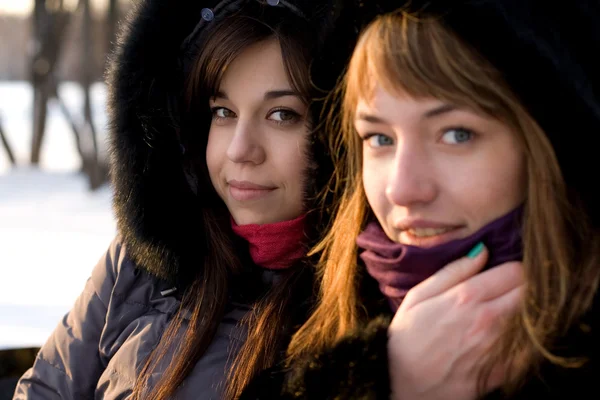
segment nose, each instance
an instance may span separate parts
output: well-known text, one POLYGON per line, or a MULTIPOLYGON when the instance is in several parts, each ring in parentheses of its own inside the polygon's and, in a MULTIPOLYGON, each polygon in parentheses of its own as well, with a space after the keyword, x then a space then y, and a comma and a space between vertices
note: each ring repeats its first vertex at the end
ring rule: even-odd
POLYGON ((413 207, 426 204, 432 202, 435 198, 437 194, 437 186, 435 180, 435 172, 430 157, 425 150, 421 148, 418 144, 412 144, 405 142, 397 145, 392 171, 389 175, 385 191, 386 196, 392 204, 404 207, 413 207))
POLYGON ((244 121, 240 119, 236 125, 235 129, 227 150, 227 156, 233 163, 250 163, 258 165, 264 162, 266 155, 261 136, 252 122, 253 121, 244 121))

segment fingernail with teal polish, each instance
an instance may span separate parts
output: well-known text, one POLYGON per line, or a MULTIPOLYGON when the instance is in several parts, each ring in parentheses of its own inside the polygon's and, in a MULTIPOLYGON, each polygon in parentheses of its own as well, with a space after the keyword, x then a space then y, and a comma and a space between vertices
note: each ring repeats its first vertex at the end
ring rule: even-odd
POLYGON ((474 258, 481 253, 484 248, 484 244, 481 242, 479 242, 476 246, 471 249, 467 255, 467 257, 472 258, 474 258))

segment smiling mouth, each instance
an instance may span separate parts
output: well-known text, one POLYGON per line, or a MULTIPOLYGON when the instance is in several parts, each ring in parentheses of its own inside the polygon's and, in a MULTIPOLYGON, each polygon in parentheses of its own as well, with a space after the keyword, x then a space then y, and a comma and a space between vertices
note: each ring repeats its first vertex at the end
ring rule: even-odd
POLYGON ((454 226, 449 228, 415 228, 407 229, 404 231, 413 236, 420 238, 424 238, 428 237, 437 236, 448 232, 456 229, 454 226))
POLYGON ((276 187, 270 186, 266 186, 247 181, 243 181, 231 180, 226 183, 231 187, 233 187, 239 190, 274 190, 275 188, 276 187))
POLYGON ((230 196, 235 200, 239 202, 244 202, 256 200, 263 198, 269 195, 277 189, 274 187, 270 187, 257 184, 251 182, 243 181, 237 181, 233 180, 228 182, 228 188, 230 196))
POLYGON ((430 227, 415 228, 406 228, 401 231, 398 238, 398 242, 406 245, 410 245, 419 247, 428 248, 443 244, 450 241, 461 238, 464 226, 453 226, 451 227, 438 227, 434 228, 430 227))

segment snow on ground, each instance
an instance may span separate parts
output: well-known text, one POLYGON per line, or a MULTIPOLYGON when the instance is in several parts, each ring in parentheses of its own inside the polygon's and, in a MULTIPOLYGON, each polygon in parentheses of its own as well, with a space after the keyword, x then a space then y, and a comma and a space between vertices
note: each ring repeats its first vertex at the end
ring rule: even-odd
MULTIPOLYGON (((28 166, 32 125, 32 94, 30 86, 24 82, 0 82, 0 120, 17 159, 17 167, 11 167, 4 149, 0 146, 0 349, 4 348, 42 345, 81 291, 92 269, 107 248, 116 231, 114 218, 111 208, 111 194, 107 185, 94 192, 89 191, 86 178, 78 172, 80 164, 72 133, 57 104, 51 104, 40 168, 28 166)), ((96 84, 92 91, 93 111, 102 149, 106 148, 106 118, 104 107, 106 92, 103 84, 96 84)), ((74 116, 81 116, 82 92, 76 84, 64 83, 58 91, 74 116)))

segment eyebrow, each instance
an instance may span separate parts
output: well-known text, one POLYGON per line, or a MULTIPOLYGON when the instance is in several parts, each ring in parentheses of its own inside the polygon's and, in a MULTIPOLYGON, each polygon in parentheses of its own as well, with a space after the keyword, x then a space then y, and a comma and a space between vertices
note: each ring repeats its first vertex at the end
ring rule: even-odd
POLYGON ((459 108, 454 105, 450 104, 444 104, 442 105, 434 108, 424 113, 423 118, 430 118, 454 111, 458 109, 459 108))
MULTIPOLYGON (((302 98, 301 94, 299 92, 292 90, 272 90, 274 91, 269 91, 264 94, 264 100, 270 100, 274 99, 288 96, 292 96, 302 98)), ((228 100, 228 97, 226 93, 222 91, 218 91, 213 98, 218 98, 228 100)))
POLYGON ((357 115, 356 120, 360 120, 371 123, 378 124, 388 124, 385 120, 379 117, 369 114, 363 112, 359 112, 357 115))
POLYGON ((299 92, 291 90, 273 90, 275 91, 270 91, 265 93, 264 98, 265 100, 269 100, 277 98, 289 96, 302 97, 299 92))
MULTIPOLYGON (((444 104, 434 108, 427 111, 423 114, 423 119, 436 117, 437 116, 454 111, 458 109, 456 106, 449 104, 444 104)), ((356 121, 360 120, 371 123, 380 124, 389 124, 387 121, 377 116, 369 114, 362 112, 357 113, 356 121)))

